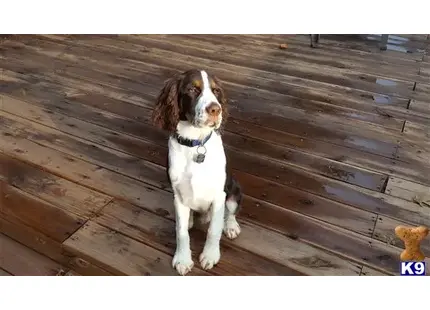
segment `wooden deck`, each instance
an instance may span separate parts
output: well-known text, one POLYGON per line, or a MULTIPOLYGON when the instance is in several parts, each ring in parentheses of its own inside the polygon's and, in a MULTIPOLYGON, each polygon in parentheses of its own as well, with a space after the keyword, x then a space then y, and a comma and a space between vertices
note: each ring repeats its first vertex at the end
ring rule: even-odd
MULTIPOLYGON (((395 275, 399 273, 399 256, 403 246, 393 233, 397 225, 430 225, 430 205, 416 203, 413 197, 430 197, 430 41, 427 35, 391 36, 387 51, 380 51, 376 37, 322 36, 318 49, 309 48, 309 36, 254 35, 238 36, 164 36, 125 36, 10 36, 0 40, 0 191, 0 275, 175 275, 171 262, 175 246, 172 193, 167 183, 164 167, 167 152, 166 135, 150 125, 149 120, 155 97, 166 79, 176 72, 191 68, 204 68, 219 76, 226 85, 231 105, 231 114, 224 137, 229 161, 246 194, 240 214, 242 233, 235 241, 222 240, 222 259, 215 268, 206 273, 196 265, 191 275, 395 275), (288 44, 287 50, 279 49, 282 43, 288 44)), ((205 236, 201 229, 192 229, 191 236, 194 261, 201 251, 205 236)), ((430 257, 429 236, 421 246, 430 257)))

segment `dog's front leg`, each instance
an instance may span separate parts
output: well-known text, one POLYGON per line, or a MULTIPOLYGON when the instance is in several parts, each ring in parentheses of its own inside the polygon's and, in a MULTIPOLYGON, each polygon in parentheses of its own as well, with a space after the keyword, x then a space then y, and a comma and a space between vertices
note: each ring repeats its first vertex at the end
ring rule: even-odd
POLYGON ((208 229, 207 236, 205 244, 203 251, 200 256, 200 263, 203 269, 210 269, 219 262, 220 258, 220 241, 222 234, 224 222, 225 204, 225 194, 223 190, 212 204, 211 211, 211 221, 208 229))
POLYGON ((190 239, 188 230, 189 226, 189 221, 191 210, 180 201, 180 197, 176 193, 174 199, 176 219, 176 251, 172 263, 173 266, 177 271, 180 275, 184 275, 191 271, 194 264, 192 258, 190 246, 190 239))

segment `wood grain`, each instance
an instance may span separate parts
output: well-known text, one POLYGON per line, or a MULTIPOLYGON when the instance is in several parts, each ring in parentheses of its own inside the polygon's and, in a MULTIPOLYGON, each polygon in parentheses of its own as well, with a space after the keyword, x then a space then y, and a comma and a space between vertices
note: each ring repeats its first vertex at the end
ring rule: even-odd
MULTIPOLYGON (((366 146, 366 143, 363 139, 363 141, 362 141, 359 139, 352 137, 350 137, 351 141, 351 146, 355 145, 356 148, 358 146, 355 144, 359 143, 361 147, 366 146)), ((387 156, 389 154, 385 152, 390 152, 390 149, 395 148, 394 144, 388 148, 388 145, 386 151, 384 151, 387 156)), ((381 135, 381 139, 385 140, 387 139, 386 134, 383 139, 381 135)), ((370 140, 368 143, 371 143, 366 147, 368 147, 373 144, 372 143, 370 140)), ((68 72, 70 72, 70 66, 68 69, 68 72)), ((381 147, 384 145, 382 142, 381 147)), ((139 89, 141 89, 141 86, 139 86, 139 89)), ((319 132, 314 130, 313 132, 319 132)), ((370 148, 373 149, 374 147, 374 146, 370 148)), ((371 151, 374 152, 375 150, 371 151)), ((363 130, 363 128, 360 129, 363 130)), ((272 121, 273 123, 273 118, 272 121)), ((298 125, 300 124, 299 122, 298 125)), ((381 151, 382 153, 382 148, 381 151)), ((270 123, 269 121, 268 123, 270 123)), ((303 127, 302 125, 301 127, 303 127)), ((294 126, 293 128, 295 128, 294 126)), ((347 140, 348 142, 348 139, 347 140)), ((394 140, 393 141, 394 143, 394 140)))
MULTIPOLYGON (((42 103, 40 107, 23 101, 4 96, 3 101, 3 110, 7 112, 38 123, 42 126, 27 122, 21 119, 17 119, 10 115, 4 117, 28 124, 32 127, 31 130, 36 130, 35 126, 44 132, 45 139, 52 143, 61 144, 66 148, 79 143, 78 149, 88 149, 82 139, 77 138, 75 143, 66 136, 62 139, 56 131, 48 130, 45 125, 60 131, 71 134, 77 137, 85 137, 85 140, 104 145, 120 151, 127 145, 135 145, 132 154, 158 164, 163 163, 166 155, 165 143, 166 137, 150 126, 142 137, 148 140, 137 139, 117 132, 113 133, 108 127, 112 117, 98 114, 98 123, 103 124, 103 128, 72 118, 65 119, 64 115, 46 109, 51 107, 42 103), (158 147, 146 141, 152 141, 164 147, 158 147), (139 149, 146 151, 141 151, 136 154, 139 149), (161 154, 158 158, 154 155, 161 154)), ((223 136, 228 146, 243 150, 250 151, 262 156, 271 158, 300 167, 315 173, 374 190, 380 190, 386 181, 386 176, 357 168, 333 161, 303 153, 290 148, 285 148, 254 139, 243 137, 229 132, 223 136)), ((142 175, 146 174, 150 179, 157 180, 151 176, 152 166, 142 162, 139 169, 142 175)), ((72 104, 69 108, 73 115, 77 114, 81 119, 86 117, 77 113, 82 106, 77 109, 72 104)), ((133 161, 125 157, 123 167, 128 166, 133 161)), ((131 120, 127 123, 137 128, 141 124, 131 120)), ((121 153, 115 153, 114 163, 118 161, 117 157, 124 157, 121 153)), ((109 157, 103 157, 103 162, 109 162, 109 157)), ((149 117, 148 113, 140 115, 149 117)), ((27 129, 19 129, 24 131, 27 129)))
POLYGON ((416 124, 412 122, 408 121, 406 121, 403 132, 407 135, 410 135, 418 137, 418 138, 422 138, 426 143, 430 143, 430 121, 427 126, 419 124, 416 124))
MULTIPOLYGON (((146 169, 140 163, 129 156, 123 159, 124 155, 119 156, 118 153, 103 147, 89 144, 82 140, 78 143, 76 140, 47 129, 30 122, 30 128, 22 127, 23 120, 19 123, 13 122, 13 117, 3 118, 7 128, 18 128, 22 136, 48 147, 53 148, 71 155, 75 157, 84 159, 99 166, 115 171, 120 171, 118 167, 122 167, 122 173, 134 178, 163 189, 167 187, 165 173, 161 166, 153 166, 150 170, 146 169), (137 175, 135 171, 140 171, 137 175)), ((256 160, 250 162, 250 156, 241 156, 235 151, 228 152, 232 168, 238 170, 247 171, 257 175, 261 175, 274 181, 280 183, 302 189, 309 189, 310 193, 315 193, 333 199, 332 195, 323 190, 317 190, 310 188, 311 184, 315 184, 315 177, 312 181, 308 175, 298 174, 298 170, 273 163, 265 162, 264 167, 256 160), (284 177, 289 177, 285 181, 284 177), (291 183, 294 178, 295 183, 291 183), (303 184, 299 180, 303 179, 303 184), (248 167, 252 164, 252 168, 248 167)), ((374 209, 367 205, 368 203, 360 205, 355 201, 349 203, 355 206, 362 206, 368 210, 382 212, 381 207, 374 209)), ((321 179, 321 183, 331 184, 332 187, 342 187, 340 183, 332 183, 327 179, 321 179)), ((165 149, 157 152, 159 154, 163 152, 164 156, 157 159, 159 164, 162 162, 167 154, 165 149)), ((372 197, 366 198, 372 200, 379 205, 384 205, 379 200, 372 197)), ((390 212, 396 212, 395 206, 385 209, 390 212)), ((277 202, 285 205, 285 200, 277 202)), ((298 197, 297 201, 307 199, 298 197)), ((70 127, 80 128, 75 125, 70 127)), ((347 188, 343 190, 353 191, 347 188)), ((340 202, 346 202, 343 198, 340 202)), ((354 218, 360 218, 356 216, 351 216, 354 218)), ((363 197, 367 196, 363 193, 363 197)), ((255 189, 252 192, 256 193, 255 189)))
MULTIPOLYGON (((264 161, 264 163, 260 162, 256 157, 250 155, 244 156, 236 151, 228 150, 227 151, 232 168, 250 173, 256 175, 263 176, 275 182, 304 190, 331 199, 365 209, 372 212, 380 212, 394 217, 407 218, 411 221, 416 221, 417 217, 414 210, 409 211, 401 206, 392 205, 382 201, 371 192, 365 192, 361 191, 357 194, 357 189, 344 186, 342 183, 334 182, 324 178, 319 179, 317 176, 312 176, 308 174, 304 174, 294 167, 288 167, 279 163, 264 161)), ((107 168, 115 171, 119 171, 119 162, 124 162, 120 166, 124 166, 126 175, 163 189, 167 187, 164 170, 155 166, 142 177, 142 172, 138 175, 133 171, 146 171, 141 168, 136 168, 135 160, 123 159, 117 156, 111 160, 112 164, 109 164, 109 160, 111 151, 103 147, 87 147, 82 143, 77 144, 71 139, 65 140, 67 137, 49 132, 45 133, 42 132, 38 133, 40 127, 32 123, 31 128, 24 129, 19 123, 8 123, 8 128, 19 128, 21 134, 30 139, 45 146, 52 147, 72 155, 79 158, 83 158, 99 166, 107 168), (61 145, 61 149, 57 147, 58 141, 64 141, 61 145), (56 141, 54 147, 51 141, 56 141), (78 149, 81 153, 75 153, 78 149), (83 154, 81 150, 87 150, 83 154), (109 152, 102 152, 103 149, 109 152)), ((159 163, 163 161, 163 158, 159 159, 159 163)))
MULTIPOLYGON (((45 169, 54 174, 61 175, 66 178, 85 185, 93 189, 97 188, 101 191, 114 197, 121 198, 153 212, 166 212, 173 215, 173 207, 170 193, 161 191, 149 185, 145 185, 137 180, 116 173, 81 160, 57 152, 16 136, 9 136, 1 134, 1 140, 5 153, 8 149, 11 156, 18 156, 19 160, 30 162, 37 165, 43 158, 50 157, 51 161, 45 165, 45 169), (13 150, 18 149, 22 149, 31 150, 31 152, 17 152, 13 150), (160 206, 167 207, 169 211, 161 211, 160 206), (13 147, 9 149, 8 144, 13 147)), ((342 241, 336 246, 340 248, 339 255, 345 255, 345 253, 349 253, 359 261, 364 263, 367 261, 361 260, 363 254, 363 250, 368 248, 367 242, 363 240, 364 249, 354 245, 356 240, 351 240, 344 236, 342 237, 347 239, 342 241)), ((273 217, 279 219, 284 217, 279 214, 270 213, 267 209, 263 214, 270 215, 266 218, 262 218, 261 221, 265 222, 268 227, 273 228, 273 217)), ((322 241, 318 239, 326 233, 313 234, 309 235, 305 231, 299 233, 306 233, 306 238, 310 238, 315 245, 322 241)), ((329 248, 334 245, 330 242, 329 248)), ((372 251, 369 256, 375 255, 372 251)), ((279 229, 276 225, 274 229, 279 229)))
POLYGON ((64 240, 68 237, 84 223, 84 218, 77 216, 18 189, 0 180, 0 200, 2 203, 2 207, 0 210, 0 215, 6 219, 13 222, 22 222, 47 235, 60 242, 64 240))
MULTIPOLYGON (((430 116, 430 104, 429 102, 421 101, 411 100, 409 107, 409 109, 423 114, 429 116, 430 116)), ((430 76, 429 77, 430 79, 430 76)))
MULTIPOLYGON (((119 84, 130 90, 135 90, 147 96, 150 92, 142 89, 146 84, 155 82, 154 78, 158 75, 159 85, 156 91, 161 87, 163 80, 169 77, 175 72, 182 69, 178 69, 174 71, 170 69, 166 71, 166 68, 171 68, 171 63, 164 68, 155 68, 151 66, 145 71, 145 75, 138 71, 146 67, 145 63, 137 65, 132 63, 128 63, 128 67, 133 66, 133 70, 125 70, 126 63, 121 66, 113 67, 110 64, 108 70, 106 62, 102 69, 111 73, 105 74, 95 71, 90 73, 86 70, 71 63, 67 66, 67 70, 60 70, 65 67, 65 63, 60 63, 56 64, 57 72, 55 79, 58 75, 75 76, 75 78, 77 73, 80 78, 84 78, 88 80, 88 76, 92 76, 91 82, 105 80, 104 85, 110 86, 119 84), (117 78, 113 78, 115 70, 117 73, 117 78), (133 80, 140 80, 140 83, 133 82, 133 80), (127 74, 127 78, 123 77, 127 74)), ((287 110, 289 113, 283 114, 283 117, 287 117, 290 122, 297 121, 297 126, 301 125, 301 129, 308 121, 306 116, 300 108, 304 104, 300 101, 292 101, 296 103, 294 108, 286 107, 285 104, 281 105, 275 105, 274 108, 287 110), (296 119, 300 117, 300 122, 296 119)), ((274 105, 269 98, 273 97, 273 93, 270 97, 261 98, 259 101, 251 99, 262 94, 261 87, 253 88, 259 92, 252 93, 252 97, 250 97, 249 91, 253 89, 248 85, 246 89, 247 93, 247 109, 251 108, 251 104, 259 109, 270 107, 274 105), (267 101, 267 104, 263 106, 260 104, 261 100, 267 101)), ((335 115, 330 116, 333 112, 330 113, 331 108, 319 108, 315 110, 314 116, 318 122, 319 126, 327 126, 327 117, 332 118, 332 126, 340 122, 339 127, 344 120, 335 115), (326 110, 331 114, 325 115, 324 110, 326 110)), ((44 62, 49 62, 51 58, 37 54, 28 60, 25 60, 26 64, 23 69, 17 69, 21 72, 30 70, 29 63, 33 62, 32 66, 39 66, 44 62)), ((82 63, 88 62, 88 66, 95 67, 100 66, 101 61, 90 61, 79 58, 82 63)), ((356 122, 347 124, 349 127, 359 125, 362 119, 367 117, 361 114, 356 122)), ((368 126, 359 126, 361 130, 367 131, 371 124, 367 123, 362 123, 368 126)), ((1 65, 6 68, 12 68, 12 64, 10 60, 8 63, 1 65)), ((234 99, 234 96, 231 100, 236 100, 240 105, 243 100, 240 98, 234 99)), ((399 131, 401 127, 400 122, 396 122, 396 127, 399 131)), ((352 116, 360 112, 353 111, 349 113, 352 116)), ((381 119, 387 119, 391 122, 391 118, 382 117, 381 119)), ((381 128, 382 132, 386 133, 388 131, 381 128)), ((276 111, 271 111, 272 114, 277 115, 276 111)), ((346 117, 348 113, 341 113, 346 117)), ((378 128, 373 126, 371 128, 376 129, 378 128)), ((25 61, 20 58, 20 62, 25 61)), ((63 61, 67 62, 67 58, 63 61)), ((64 53, 57 52, 63 55, 64 53)))
POLYGON ((365 266, 364 265, 361 271, 360 276, 387 276, 387 274, 386 273, 371 269, 365 266))
MULTIPOLYGON (((124 201, 115 201, 105 208, 102 215, 94 219, 97 223, 142 242, 163 252, 173 257, 175 251, 176 243, 174 219, 171 212, 165 212, 170 215, 165 218, 161 217, 162 212, 158 212, 159 216, 124 201)), ((209 272, 218 275, 293 275, 304 275, 295 270, 253 254, 247 251, 241 250, 233 246, 234 242, 230 243, 223 240, 221 250, 222 259, 214 270, 209 272)), ((192 229, 190 234, 191 246, 195 266, 198 266, 198 258, 203 248, 206 237, 206 229, 192 229)), ((196 228, 198 223, 196 219, 196 228)))
POLYGON ((49 203, 59 206, 64 210, 84 218, 88 218, 97 212, 111 200, 111 197, 102 194, 56 176, 34 166, 24 163, 0 153, 0 179, 24 192, 39 198, 49 203))
POLYGON ((244 51, 240 55, 236 56, 230 53, 216 52, 209 48, 196 48, 190 45, 185 41, 180 42, 176 41, 154 39, 153 37, 139 36, 133 42, 161 53, 161 50, 177 55, 182 54, 195 57, 208 59, 227 64, 232 64, 236 66, 249 67, 258 70, 282 74, 282 77, 287 76, 291 76, 318 81, 335 85, 340 85, 348 87, 352 89, 361 90, 388 95, 392 95, 402 97, 409 97, 415 82, 410 82, 395 80, 387 80, 387 84, 378 84, 378 79, 368 75, 360 74, 356 74, 350 71, 346 73, 344 70, 330 66, 320 65, 314 65, 297 60, 291 61, 285 60, 278 64, 274 59, 266 58, 265 59, 253 58, 252 54, 244 51), (395 85, 395 93, 393 91, 395 85))
MULTIPOLYGON (((407 46, 402 48, 398 46, 399 42, 387 44, 387 50, 382 52, 380 51, 378 42, 381 38, 374 38, 374 40, 365 40, 361 37, 356 35, 325 35, 324 40, 320 40, 321 46, 334 48, 340 52, 341 49, 345 53, 348 51, 354 51, 368 53, 378 54, 384 53, 384 58, 393 62, 404 60, 421 60, 423 53, 418 52, 416 47, 407 46)), ((282 39, 282 35, 274 35, 251 35, 251 39, 254 37, 267 42, 273 41, 276 38, 282 39)), ((305 36, 293 36, 292 39, 296 39, 306 43, 305 36)), ((418 46, 423 47, 423 44, 418 46)))
MULTIPOLYGON (((112 51, 113 50, 118 49, 118 46, 109 46, 105 52, 107 53, 111 53, 112 51)), ((73 42, 69 40, 67 43, 70 48, 70 45, 78 44, 82 44, 82 40, 80 41, 73 41, 73 42)), ((350 96, 347 97, 343 96, 340 102, 344 105, 349 99, 350 101, 350 96)), ((92 48, 93 46, 93 42, 95 43, 94 39, 95 40, 97 40, 97 38, 92 38, 91 44, 87 45, 87 48, 92 48)), ((121 54, 123 54, 129 52, 129 50, 127 50, 123 49, 122 51, 121 49, 121 54)), ((55 41, 58 45, 59 41, 64 44, 64 38, 61 40, 55 40, 55 41)), ((65 54, 63 50, 63 53, 59 52, 55 53, 55 55, 61 55, 65 54)), ((405 115, 403 113, 402 117, 410 117, 409 113, 405 115)), ((97 62, 93 62, 91 66, 97 65, 97 62)), ((361 106, 361 109, 366 108, 366 105, 362 105, 364 106, 361 106)), ((375 111, 375 106, 370 108, 375 111)), ((306 94, 300 94, 302 98, 306 94)), ((99 44, 98 48, 102 48, 103 46, 99 47, 101 46, 99 44)), ((405 107, 407 104, 407 99, 405 102, 405 107)), ((398 114, 399 111, 393 111, 398 114)), ((142 63, 140 66, 146 65, 142 63)), ((415 115, 415 117, 419 117, 419 115, 415 115)), ((140 50, 137 47, 136 50, 140 50)), ((376 110, 379 110, 379 106, 378 108, 376 110)), ((97 53, 97 50, 94 51, 97 53)), ((100 58, 103 59, 103 56, 100 58)), ((130 74, 130 71, 127 73, 130 74)), ((255 94, 258 95, 258 92, 255 94)), ((132 55, 136 55, 134 54, 132 53, 132 55)), ((390 101, 390 105, 392 105, 390 101)), ((53 55, 52 52, 51 55, 53 55)), ((291 91, 288 92, 291 93, 291 91)), ((380 105, 380 103, 377 104, 380 105)))
POLYGON ((395 177, 390 177, 388 181, 387 186, 385 192, 392 196, 401 198, 408 201, 414 202, 417 197, 421 197, 423 199, 428 196, 429 203, 430 205, 430 186, 425 186, 395 177))
POLYGON ((79 260, 74 256, 64 252, 61 243, 37 231, 32 228, 21 223, 14 222, 10 222, 0 217, 0 228, 2 233, 7 236, 32 250, 33 250, 72 270, 76 271, 85 276, 110 276, 111 274, 104 270, 94 265, 90 264, 82 265, 84 264, 79 264, 79 260))
MULTIPOLYGON (((384 156, 389 156, 393 157, 396 149, 397 149, 397 143, 393 142, 391 145, 381 141, 387 139, 386 135, 382 136, 379 141, 374 141, 371 139, 363 139, 362 137, 350 136, 346 139, 345 138, 341 141, 348 141, 349 146, 357 148, 357 147, 364 148, 362 147, 368 148, 368 152, 376 153, 380 154, 384 154, 384 156)), ((410 162, 411 161, 415 163, 416 151, 420 152, 423 150, 415 150, 418 148, 416 146, 407 144, 403 144, 401 154, 402 161, 410 162)), ((313 129, 312 132, 321 132, 321 130, 313 129)), ((68 71, 72 70, 68 66, 68 71)), ((295 126, 292 128, 301 128, 296 126, 295 126)), ((364 127, 359 130, 363 131, 364 127)), ((326 138, 327 135, 321 136, 326 138)), ((266 122, 270 124, 270 121, 266 122)), ((329 123, 332 125, 334 123, 329 123)), ((324 122, 327 123, 327 121, 324 122)))
POLYGON ((18 276, 53 276, 65 269, 62 266, 50 259, 24 246, 0 233, 0 242, 2 251, 0 253, 0 268, 8 271, 8 273, 18 276))
MULTIPOLYGON (((176 271, 171 267, 171 259, 168 255, 113 230, 101 226, 96 223, 89 221, 63 244, 66 250, 84 259, 96 262, 103 268, 117 275, 150 276, 172 276, 177 275, 176 271)), ((195 268, 189 275, 207 275, 207 273, 195 268)))
MULTIPOLYGON (((44 95, 50 94, 50 99, 43 102, 43 106, 68 116, 74 117, 106 127, 116 129, 127 134, 134 135, 139 138, 143 138, 142 133, 154 142, 163 141, 160 145, 164 146, 166 137, 161 132, 157 131, 151 126, 146 126, 138 121, 148 123, 150 110, 126 102, 95 94, 87 95, 76 90, 67 98, 66 105, 57 103, 62 97, 52 97, 52 92, 56 90, 56 85, 42 86, 43 90, 37 91, 34 85, 26 91, 24 97, 21 93, 24 86, 16 86, 13 95, 34 102, 40 102, 44 95), (88 108, 79 104, 82 102, 97 109, 88 108), (127 120, 117 115, 126 116, 127 120)), ((327 157, 335 161, 368 168, 385 173, 395 174, 404 178, 424 183, 429 182, 427 175, 429 168, 416 169, 416 166, 403 162, 367 153, 349 148, 326 143, 321 141, 316 141, 309 138, 296 136, 277 130, 272 130, 247 122, 231 119, 227 126, 228 130, 244 136, 266 141, 270 140, 278 144, 302 151, 301 154, 310 152, 322 157, 327 157), (339 153, 344 154, 339 157, 339 153)), ((135 148, 135 144, 115 139, 122 144, 122 148, 135 148)), ((326 173, 331 169, 325 169, 326 173)), ((65 89, 63 93, 69 91, 65 89)))
POLYGON ((348 230, 343 230, 338 227, 329 225, 317 220, 302 216, 293 212, 265 202, 257 199, 248 198, 244 201, 241 213, 241 217, 250 221, 281 233, 291 238, 300 240, 312 245, 334 253, 370 267, 389 272, 397 272, 399 261, 385 243, 375 241, 362 235, 359 235, 348 230))
MULTIPOLYGON (((117 38, 133 42, 137 42, 142 38, 148 38, 161 40, 165 40, 169 42, 184 43, 188 46, 207 49, 209 45, 207 43, 211 42, 210 48, 214 51, 221 54, 226 53, 234 55, 238 55, 249 52, 256 58, 264 57, 267 61, 276 61, 282 64, 287 64, 293 61, 299 64, 304 64, 316 66, 320 65, 340 70, 345 73, 359 73, 367 75, 377 75, 389 78, 401 78, 406 80, 410 79, 413 80, 417 75, 418 69, 409 62, 404 63, 409 66, 402 66, 401 73, 397 69, 399 65, 388 64, 385 59, 380 59, 376 60, 371 57, 363 57, 363 54, 358 55, 354 53, 340 53, 331 51, 327 49, 321 49, 317 51, 307 48, 303 50, 304 45, 294 42, 287 49, 281 50, 275 48, 275 44, 266 44, 262 41, 254 40, 257 44, 247 44, 247 48, 245 52, 242 47, 248 42, 246 37, 236 36, 234 41, 230 39, 227 43, 220 44, 223 39, 218 36, 212 36, 205 38, 208 41, 201 41, 199 37, 182 35, 151 35, 147 36, 125 35, 121 35, 117 38)), ((254 65, 251 60, 249 65, 254 65)), ((50 36, 53 40, 59 36, 53 38, 50 36)), ((368 56, 375 56, 371 54, 368 56)))
POLYGON ((291 53, 317 57, 325 56, 332 59, 337 59, 354 62, 386 65, 390 65, 393 67, 400 66, 405 67, 407 71, 416 64, 415 60, 396 57, 398 54, 391 51, 384 53, 360 50, 336 46, 332 44, 327 44, 328 41, 321 42, 323 48, 315 49, 309 48, 309 37, 301 35, 266 35, 262 36, 242 35, 213 35, 209 36, 197 35, 184 35, 179 37, 207 44, 218 45, 223 44, 227 49, 233 46, 240 48, 245 46, 250 49, 259 49, 267 54, 279 52, 279 44, 288 43, 289 48, 283 52, 289 51, 291 53))

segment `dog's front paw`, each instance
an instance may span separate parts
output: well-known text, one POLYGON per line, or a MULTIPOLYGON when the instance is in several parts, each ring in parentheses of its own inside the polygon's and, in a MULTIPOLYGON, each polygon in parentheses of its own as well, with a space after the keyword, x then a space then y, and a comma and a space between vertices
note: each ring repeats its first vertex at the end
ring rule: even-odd
POLYGON ((219 262, 220 258, 220 250, 219 246, 205 246, 205 247, 199 258, 201 266, 203 269, 208 270, 212 268, 219 262))
POLYGON ((237 219, 227 219, 225 223, 224 229, 223 229, 226 236, 230 239, 234 239, 238 237, 241 232, 240 226, 236 220, 237 219))
POLYGON ((173 258, 172 264, 173 268, 175 268, 180 275, 185 275, 191 271, 194 265, 191 254, 191 251, 176 251, 176 252, 173 258))

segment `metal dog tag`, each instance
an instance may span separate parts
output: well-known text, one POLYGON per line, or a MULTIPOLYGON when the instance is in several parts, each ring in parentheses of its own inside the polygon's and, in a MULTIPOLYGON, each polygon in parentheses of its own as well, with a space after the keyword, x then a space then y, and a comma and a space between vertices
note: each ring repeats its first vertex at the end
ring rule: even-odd
POLYGON ((203 154, 197 154, 195 161, 198 163, 200 163, 204 162, 205 159, 205 155, 203 154))
POLYGON ((204 146, 199 146, 197 149, 197 155, 195 159, 195 162, 198 163, 203 163, 205 159, 206 149, 204 146), (202 148, 205 151, 202 153, 198 151, 202 148))

